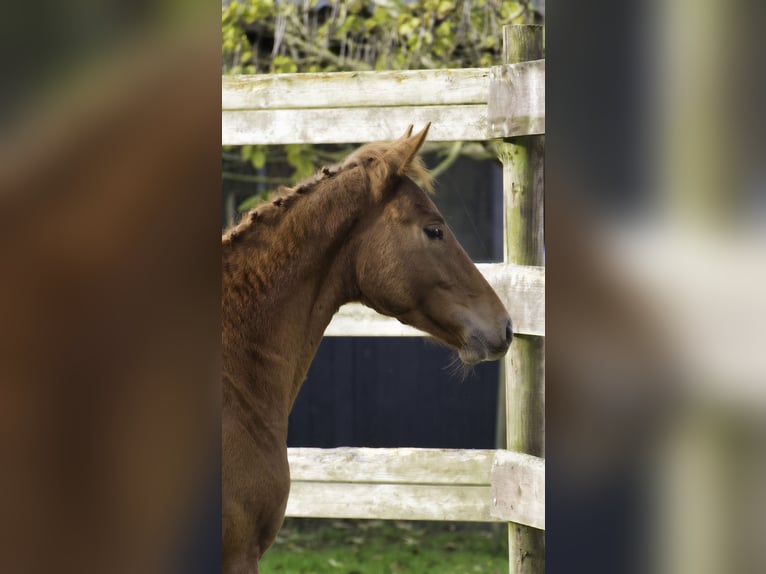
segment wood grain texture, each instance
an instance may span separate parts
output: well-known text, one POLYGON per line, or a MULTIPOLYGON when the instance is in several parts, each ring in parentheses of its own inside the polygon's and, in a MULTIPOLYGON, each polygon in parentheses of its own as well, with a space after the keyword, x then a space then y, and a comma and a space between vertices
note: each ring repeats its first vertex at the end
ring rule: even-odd
POLYGON ((492 67, 490 73, 490 85, 488 103, 488 138, 541 134, 545 133, 545 60, 531 61, 492 67))
POLYGON ((222 81, 222 110, 342 108, 393 106, 414 106, 486 104, 488 96, 490 70, 482 68, 461 69, 319 73, 223 76, 222 81))
POLYGON ((488 69, 463 69, 333 73, 223 76, 222 81, 222 145, 314 143, 356 143, 389 140, 399 137, 410 123, 422 125, 431 120, 430 141, 461 141, 484 140, 491 137, 540 133, 544 128, 544 83, 545 61, 488 69), (496 84, 502 86, 495 98, 502 100, 492 105, 489 77, 496 73, 496 84), (494 129, 488 121, 488 109, 494 114, 494 129))
POLYGON ((498 522, 515 522, 544 529, 544 496, 545 466, 543 460, 529 455, 504 451, 400 448, 379 449, 342 447, 334 449, 302 448, 288 449, 292 483, 286 515, 301 517, 401 519, 406 520, 440 520, 498 522))
POLYGON ((341 143, 358 143, 393 140, 401 136, 409 125, 414 124, 417 130, 428 122, 432 122, 428 137, 428 141, 461 141, 482 140, 486 139, 487 123, 487 104, 468 104, 445 106, 399 106, 347 108, 234 110, 222 112, 222 145, 262 144, 266 145, 303 143, 318 144, 341 143))
POLYGON ((398 484, 489 485, 495 450, 422 449, 418 448, 363 448, 342 447, 331 449, 307 448, 289 448, 288 453, 292 481, 387 483, 398 484))
POLYGON ((497 451, 491 471, 492 516, 541 529, 545 529, 545 463, 544 459, 507 451, 497 451))
POLYGON ((491 491, 490 486, 458 486, 436 485, 383 484, 315 483, 292 482, 286 515, 294 517, 322 517, 397 520, 419 520, 492 522, 489 506, 491 491))
POLYGON ((512 64, 536 60, 544 57, 544 25, 507 25, 503 27, 503 52, 505 63, 512 64))

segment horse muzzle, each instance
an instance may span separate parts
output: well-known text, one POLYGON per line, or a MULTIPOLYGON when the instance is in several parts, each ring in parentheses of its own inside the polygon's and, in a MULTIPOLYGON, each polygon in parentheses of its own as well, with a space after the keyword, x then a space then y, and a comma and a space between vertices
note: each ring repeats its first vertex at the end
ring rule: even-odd
POLYGON ((507 353, 513 338, 513 330, 510 318, 506 318, 501 329, 496 329, 489 333, 476 329, 468 336, 465 345, 458 352, 460 358, 463 363, 470 365, 485 361, 490 361, 500 359, 507 353))

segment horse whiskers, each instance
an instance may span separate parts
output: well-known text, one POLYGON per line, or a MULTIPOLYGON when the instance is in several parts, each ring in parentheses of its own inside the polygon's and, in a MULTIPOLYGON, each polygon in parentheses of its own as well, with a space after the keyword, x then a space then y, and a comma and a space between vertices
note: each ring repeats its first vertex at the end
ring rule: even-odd
MULTIPOLYGON (((474 373, 474 365, 469 365, 463 362, 458 352, 453 350, 452 350, 450 362, 442 368, 451 377, 459 377, 461 382, 464 382, 470 375, 474 373)), ((433 337, 426 337, 423 340, 426 345, 434 345, 450 349, 448 345, 433 337)))
POLYGON ((473 365, 469 365, 465 363, 460 359, 459 354, 454 352, 450 361, 443 369, 448 373, 450 377, 459 377, 461 383, 466 381, 469 375, 474 374, 473 365))

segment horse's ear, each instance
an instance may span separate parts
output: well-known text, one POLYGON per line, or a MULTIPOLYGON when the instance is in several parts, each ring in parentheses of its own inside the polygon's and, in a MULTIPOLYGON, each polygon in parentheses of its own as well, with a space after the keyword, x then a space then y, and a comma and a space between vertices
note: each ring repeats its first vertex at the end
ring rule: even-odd
MULTIPOLYGON (((404 174, 422 146, 424 142, 431 124, 430 120, 423 129, 414 136, 408 138, 405 145, 406 145, 405 155, 401 163, 398 168, 398 174, 400 175, 404 174)), ((407 132, 411 132, 412 127, 411 125, 407 132)))
MULTIPOLYGON (((380 198, 389 189, 396 189, 392 184, 394 180, 406 175, 422 181, 427 191, 431 189, 430 179, 421 159, 417 155, 424 142, 430 126, 429 121, 424 128, 415 135, 411 136, 413 126, 410 125, 404 135, 395 141, 384 144, 370 144, 373 148, 365 147, 361 148, 362 152, 367 151, 369 155, 366 159, 369 166, 367 173, 371 180, 376 197, 380 198), (374 149, 378 153, 372 153, 372 149, 374 149)), ((366 155, 356 153, 346 161, 357 162, 366 155)))
POLYGON ((425 126, 419 133, 412 137, 412 139, 414 142, 414 153, 417 153, 425 140, 431 124, 430 120, 425 126))

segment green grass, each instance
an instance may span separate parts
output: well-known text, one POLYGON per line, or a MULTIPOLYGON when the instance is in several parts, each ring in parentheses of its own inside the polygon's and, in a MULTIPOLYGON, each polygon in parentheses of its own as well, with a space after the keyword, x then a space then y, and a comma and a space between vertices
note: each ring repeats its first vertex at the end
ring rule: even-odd
POLYGON ((267 552, 260 565, 261 574, 322 574, 326 573, 349 574, 506 574, 508 570, 507 525, 498 524, 342 520, 287 519, 273 547, 267 552))

